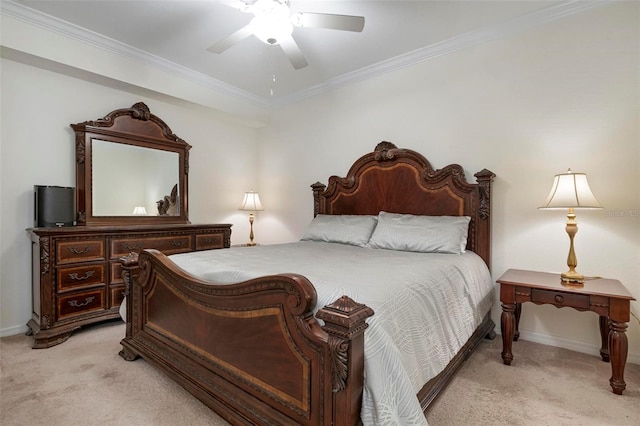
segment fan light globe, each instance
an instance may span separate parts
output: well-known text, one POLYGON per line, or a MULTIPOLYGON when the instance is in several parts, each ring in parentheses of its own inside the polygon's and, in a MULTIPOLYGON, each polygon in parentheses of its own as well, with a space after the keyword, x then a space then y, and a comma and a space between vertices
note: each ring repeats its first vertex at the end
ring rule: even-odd
POLYGON ((253 34, 259 39, 265 43, 272 45, 279 44, 280 40, 285 36, 289 36, 293 31, 293 26, 290 20, 290 12, 287 3, 270 0, 258 0, 254 5, 254 11, 255 17, 251 20, 250 24, 253 34))

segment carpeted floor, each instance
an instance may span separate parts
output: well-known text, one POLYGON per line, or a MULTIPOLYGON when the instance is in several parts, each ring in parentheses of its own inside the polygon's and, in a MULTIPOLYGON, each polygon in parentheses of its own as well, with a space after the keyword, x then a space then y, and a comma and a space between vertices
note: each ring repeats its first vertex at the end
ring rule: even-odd
MULTIPOLYGON (((73 334, 66 343, 44 350, 31 350, 31 337, 20 335, 0 339, 0 424, 4 426, 25 425, 133 425, 138 426, 155 425, 226 425, 223 420, 176 384, 142 360, 127 362, 118 356, 119 342, 124 334, 124 323, 112 322, 83 329, 73 334)), ((596 357, 524 341, 514 342, 514 360, 511 366, 504 366, 500 360, 501 340, 483 341, 427 415, 429 425, 640 425, 640 365, 627 364, 625 372, 626 390, 623 396, 614 395, 609 388, 610 366, 596 357)))

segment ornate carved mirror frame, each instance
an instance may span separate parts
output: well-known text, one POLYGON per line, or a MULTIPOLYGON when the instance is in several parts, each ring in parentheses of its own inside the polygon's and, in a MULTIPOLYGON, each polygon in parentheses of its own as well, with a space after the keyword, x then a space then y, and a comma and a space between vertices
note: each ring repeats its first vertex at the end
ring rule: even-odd
MULTIPOLYGON (((71 125, 76 135, 76 217, 77 225, 101 226, 106 225, 165 224, 188 223, 188 177, 190 145, 174 134, 164 121, 154 115, 144 103, 140 102, 129 108, 114 110, 103 118, 71 125), (94 141, 102 141, 150 150, 148 155, 152 156, 158 153, 176 153, 177 166, 177 191, 173 191, 171 186, 167 187, 164 195, 177 195, 174 214, 159 213, 157 208, 145 215, 133 215, 134 206, 130 206, 132 213, 104 215, 94 211, 94 168, 93 153, 94 141)), ((129 174, 119 161, 114 161, 113 168, 119 167, 117 180, 122 181, 136 175, 133 169, 129 174)), ((125 195, 128 185, 114 184, 109 190, 111 196, 125 195)), ((133 186, 135 178, 129 181, 133 186)), ((163 201, 161 196, 159 203, 163 201)))

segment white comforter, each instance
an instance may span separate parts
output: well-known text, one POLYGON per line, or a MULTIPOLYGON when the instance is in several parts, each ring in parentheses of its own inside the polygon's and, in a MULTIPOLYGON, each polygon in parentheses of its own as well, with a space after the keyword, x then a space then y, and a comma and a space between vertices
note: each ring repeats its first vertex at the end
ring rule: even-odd
POLYGON ((176 264, 197 277, 220 284, 238 282, 260 276, 290 272, 302 274, 315 285, 318 296, 318 308, 331 303, 343 295, 370 306, 376 314, 368 320, 370 326, 365 333, 365 383, 361 415, 364 425, 427 425, 416 394, 427 381, 439 373, 466 342, 492 305, 493 284, 488 270, 481 258, 472 252, 461 254, 430 254, 372 249, 332 243, 303 241, 295 243, 247 248, 235 247, 225 250, 195 252, 169 256, 176 264))

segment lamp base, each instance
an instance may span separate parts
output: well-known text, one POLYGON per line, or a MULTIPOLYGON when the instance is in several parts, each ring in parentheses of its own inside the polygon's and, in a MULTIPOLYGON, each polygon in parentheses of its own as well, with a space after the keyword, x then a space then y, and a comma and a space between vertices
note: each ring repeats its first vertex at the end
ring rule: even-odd
POLYGON ((574 270, 570 270, 561 274, 561 279, 564 284, 570 285, 581 286, 584 284, 585 278, 584 276, 578 273, 574 270))
POLYGON ((251 247, 251 246, 255 246, 258 244, 254 242, 250 242, 245 245, 251 247))

